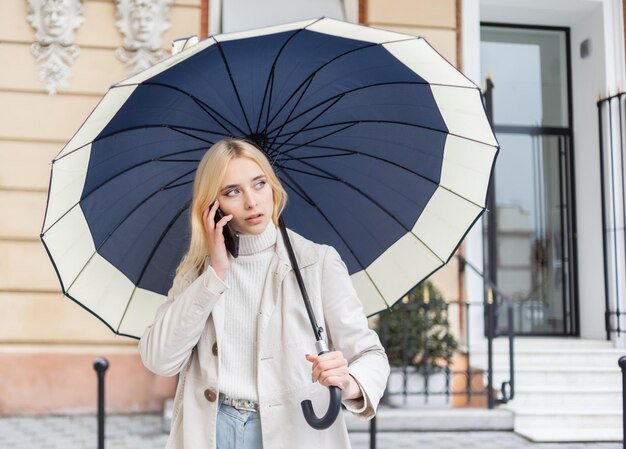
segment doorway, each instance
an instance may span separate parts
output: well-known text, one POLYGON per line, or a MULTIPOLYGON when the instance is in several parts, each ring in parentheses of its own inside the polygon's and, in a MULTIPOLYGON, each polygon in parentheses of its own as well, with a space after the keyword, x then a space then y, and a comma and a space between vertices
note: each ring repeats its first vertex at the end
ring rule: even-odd
MULTIPOLYGON (((511 298, 514 305, 516 335, 578 335, 578 321, 575 281, 575 219, 573 193, 573 141, 570 88, 569 29, 483 23, 481 27, 481 70, 483 78, 492 80, 494 87, 486 93, 491 102, 492 122, 501 147, 491 185, 484 231, 485 253, 485 272, 504 294, 511 298)), ((506 320, 499 320, 499 330, 505 330, 506 320)), ((506 316, 503 309, 499 316, 506 316)))

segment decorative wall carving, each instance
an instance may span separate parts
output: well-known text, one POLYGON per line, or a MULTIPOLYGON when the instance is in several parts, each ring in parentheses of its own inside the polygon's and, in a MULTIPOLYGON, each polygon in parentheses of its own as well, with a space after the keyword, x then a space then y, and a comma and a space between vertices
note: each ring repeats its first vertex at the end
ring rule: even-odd
POLYGON ((36 31, 35 40, 31 47, 31 51, 39 65, 39 78, 43 83, 46 90, 50 95, 55 95, 59 87, 64 88, 68 86, 68 81, 71 76, 70 66, 79 54, 79 47, 74 44, 76 30, 84 21, 83 8, 79 0, 28 0, 28 13, 27 20, 36 31))
POLYGON ((122 47, 116 50, 117 57, 126 64, 128 74, 132 75, 149 67, 164 58, 166 54, 162 48, 162 33, 170 27, 169 14, 173 0, 117 0, 117 8, 116 25, 124 37, 122 47))

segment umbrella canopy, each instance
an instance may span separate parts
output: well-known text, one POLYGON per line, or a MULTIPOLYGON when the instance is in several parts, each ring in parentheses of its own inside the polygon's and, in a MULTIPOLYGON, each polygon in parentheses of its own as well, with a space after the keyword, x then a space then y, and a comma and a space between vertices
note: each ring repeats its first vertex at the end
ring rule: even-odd
POLYGON ((290 196, 283 216, 288 226, 311 240, 333 245, 344 259, 368 316, 389 307, 420 281, 447 262, 470 227, 484 210, 488 183, 498 146, 485 114, 480 89, 449 64, 422 38, 364 27, 325 18, 244 32, 213 36, 135 76, 113 85, 80 129, 53 162, 48 203, 41 236, 61 282, 64 293, 100 318, 117 334, 139 337, 153 318, 157 307, 164 301, 177 266, 189 244, 189 209, 196 166, 208 147, 225 136, 250 138, 265 152, 290 196))

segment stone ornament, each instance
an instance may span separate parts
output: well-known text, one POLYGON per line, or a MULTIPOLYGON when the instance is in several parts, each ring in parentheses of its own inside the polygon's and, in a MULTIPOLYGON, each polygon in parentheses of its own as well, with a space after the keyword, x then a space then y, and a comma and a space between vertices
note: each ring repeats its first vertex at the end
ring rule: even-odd
POLYGON ((76 30, 84 21, 83 8, 80 0, 28 0, 28 13, 27 20, 36 31, 35 40, 31 47, 31 51, 39 65, 39 78, 43 83, 46 90, 50 95, 56 94, 59 87, 64 88, 68 86, 68 81, 71 76, 70 67, 78 55, 80 49, 74 43, 76 30))
POLYGON ((137 73, 153 65, 165 57, 166 53, 162 48, 162 41, 161 37, 164 31, 170 28, 169 15, 173 0, 117 0, 116 26, 124 37, 122 46, 116 50, 117 57, 126 64, 128 75, 137 73))

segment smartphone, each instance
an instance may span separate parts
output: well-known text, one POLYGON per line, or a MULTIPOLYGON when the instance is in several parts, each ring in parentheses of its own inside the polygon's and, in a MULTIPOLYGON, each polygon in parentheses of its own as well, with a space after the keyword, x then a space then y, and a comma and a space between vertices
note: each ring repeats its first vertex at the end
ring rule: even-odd
MULTIPOLYGON (((231 226, 227 223, 223 228, 223 234, 226 248, 234 258, 238 258, 239 246, 239 237, 238 233, 233 230, 231 226)), ((225 216, 219 207, 215 214, 215 224, 225 216)))

